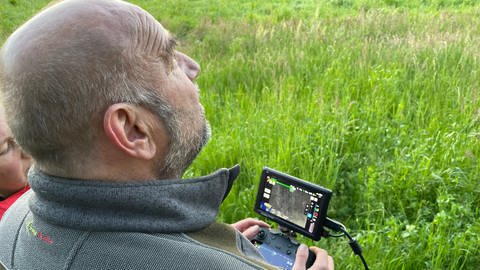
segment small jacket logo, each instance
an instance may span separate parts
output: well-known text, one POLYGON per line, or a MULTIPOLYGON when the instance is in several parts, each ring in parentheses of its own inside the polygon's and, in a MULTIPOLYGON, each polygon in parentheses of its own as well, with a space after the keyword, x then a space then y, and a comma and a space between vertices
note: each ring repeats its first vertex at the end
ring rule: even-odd
POLYGON ((31 221, 29 221, 26 225, 27 232, 32 235, 44 242, 50 245, 51 244, 53 243, 53 240, 47 235, 39 231, 35 228, 33 226, 33 222, 31 221))

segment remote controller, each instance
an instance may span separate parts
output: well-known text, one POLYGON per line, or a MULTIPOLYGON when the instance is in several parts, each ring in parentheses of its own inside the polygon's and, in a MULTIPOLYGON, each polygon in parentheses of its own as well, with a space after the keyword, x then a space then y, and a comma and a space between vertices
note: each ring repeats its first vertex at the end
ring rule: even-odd
MULTIPOLYGON (((297 250, 300 244, 296 241, 287 235, 277 230, 270 230, 266 228, 260 228, 260 231, 251 242, 256 245, 262 255, 264 256, 265 260, 271 264, 281 267, 283 269, 292 269, 295 259, 297 250)), ((308 269, 312 265, 315 260, 315 254, 310 249, 306 265, 308 269)))

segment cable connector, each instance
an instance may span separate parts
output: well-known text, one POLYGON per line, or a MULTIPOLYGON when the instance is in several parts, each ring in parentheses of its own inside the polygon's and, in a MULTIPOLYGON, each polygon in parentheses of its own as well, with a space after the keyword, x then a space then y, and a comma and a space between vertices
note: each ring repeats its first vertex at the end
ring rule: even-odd
POLYGON ((349 246, 350 245, 352 250, 356 255, 360 255, 362 254, 362 250, 360 246, 356 240, 357 239, 351 238, 349 242, 349 246))
POLYGON ((357 241, 349 234, 348 233, 345 226, 339 222, 331 219, 327 217, 324 223, 324 227, 325 227, 337 232, 342 232, 344 236, 346 236, 349 240, 349 244, 354 254, 359 256, 363 264, 365 269, 367 270, 369 269, 364 257, 363 257, 361 248, 357 241))
POLYGON ((339 222, 334 220, 327 217, 325 220, 324 225, 324 227, 326 227, 334 231, 338 232, 342 232, 346 231, 346 227, 342 224, 339 222))

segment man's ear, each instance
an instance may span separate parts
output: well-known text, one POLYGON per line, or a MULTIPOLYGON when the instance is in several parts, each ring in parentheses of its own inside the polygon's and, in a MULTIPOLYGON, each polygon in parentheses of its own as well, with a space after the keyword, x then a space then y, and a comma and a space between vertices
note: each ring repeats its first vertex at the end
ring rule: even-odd
POLYGON ((138 158, 148 160, 154 158, 157 150, 157 148, 152 136, 151 124, 148 122, 149 118, 146 114, 147 112, 136 106, 124 103, 118 103, 108 107, 104 115, 104 120, 103 125, 105 133, 112 143, 128 155, 138 158))

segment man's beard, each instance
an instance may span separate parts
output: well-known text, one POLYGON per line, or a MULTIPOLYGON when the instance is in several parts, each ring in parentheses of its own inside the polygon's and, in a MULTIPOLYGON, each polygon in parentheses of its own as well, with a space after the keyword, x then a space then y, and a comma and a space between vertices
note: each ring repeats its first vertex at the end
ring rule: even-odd
POLYGON ((211 136, 211 129, 209 124, 205 117, 203 106, 200 112, 186 111, 179 111, 170 107, 170 118, 163 121, 168 123, 167 124, 170 139, 169 150, 161 165, 159 163, 157 174, 157 178, 180 178, 193 161, 208 142, 211 136), (194 127, 200 127, 195 130, 194 127))
POLYGON ((145 97, 145 103, 164 125, 166 129, 169 140, 169 145, 167 155, 157 157, 156 172, 156 178, 160 179, 173 178, 180 178, 193 161, 208 142, 211 136, 211 129, 209 124, 205 117, 205 111, 202 105, 198 103, 198 107, 189 107, 185 109, 176 108, 172 105, 163 97, 153 91, 147 93, 145 97))
POLYGON ((204 119, 201 130, 193 131, 197 134, 189 134, 194 136, 188 137, 184 132, 182 135, 182 129, 185 129, 188 123, 184 123, 185 126, 177 128, 175 134, 172 134, 168 153, 165 159, 164 173, 172 177, 179 178, 182 176, 185 171, 191 164, 209 140, 211 135, 211 131, 209 123, 204 119))

